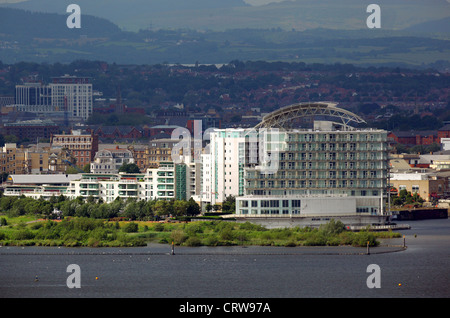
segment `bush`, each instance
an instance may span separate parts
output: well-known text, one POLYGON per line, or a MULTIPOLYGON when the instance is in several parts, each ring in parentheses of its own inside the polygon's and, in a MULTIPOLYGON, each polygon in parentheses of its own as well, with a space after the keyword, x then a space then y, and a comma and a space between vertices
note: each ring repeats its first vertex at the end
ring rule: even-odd
POLYGON ((333 219, 332 218, 329 222, 320 226, 319 229, 321 231, 326 235, 336 235, 341 233, 345 230, 345 226, 340 220, 336 221, 333 219))
POLYGON ((184 232, 183 230, 177 229, 173 231, 172 232, 170 236, 171 240, 175 243, 173 244, 179 245, 183 244, 187 239, 188 237, 184 232))
POLYGON ((217 246, 219 244, 219 240, 217 236, 218 235, 213 234, 211 235, 210 235, 204 239, 204 243, 203 244, 207 246, 217 246))
POLYGON ((369 246, 376 246, 380 243, 376 240, 376 236, 372 233, 365 231, 361 231, 356 234, 355 238, 352 243, 353 246, 358 247, 363 247, 367 246, 367 242, 369 242, 369 246))
POLYGON ((197 246, 201 246, 202 244, 201 245, 201 241, 198 237, 194 236, 189 237, 185 242, 184 245, 189 246, 193 246, 191 247, 197 246))
POLYGON ((130 222, 132 223, 128 223, 122 228, 123 232, 128 233, 133 233, 138 232, 138 224, 134 222, 130 222))
POLYGON ((220 240, 221 239, 227 241, 229 241, 233 240, 233 233, 231 227, 224 227, 219 233, 220 240))
POLYGON ((11 237, 11 239, 16 240, 29 240, 34 238, 35 237, 34 233, 27 229, 23 229, 16 231, 12 232, 11 237))
POLYGON ((153 230, 159 232, 165 231, 164 230, 164 225, 161 223, 157 223, 153 226, 153 230))

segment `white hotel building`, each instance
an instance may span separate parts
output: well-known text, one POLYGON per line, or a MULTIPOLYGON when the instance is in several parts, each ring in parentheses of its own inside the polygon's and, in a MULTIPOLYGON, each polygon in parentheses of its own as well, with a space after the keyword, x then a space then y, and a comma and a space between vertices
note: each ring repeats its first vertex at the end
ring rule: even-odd
POLYGON ((382 223, 389 214, 385 207, 388 172, 388 155, 387 132, 383 130, 371 129, 357 129, 348 125, 349 121, 364 122, 361 118, 330 103, 305 103, 286 107, 266 116, 261 124, 256 126, 254 131, 240 129, 227 129, 217 130, 211 134, 210 153, 204 156, 203 171, 203 201, 215 204, 223 202, 228 195, 236 196, 236 217, 254 221, 258 219, 277 218, 291 218, 306 219, 310 222, 328 220, 332 218, 351 218, 353 223, 363 223, 362 218, 369 217, 367 222, 382 223), (267 170, 260 160, 262 143, 257 143, 257 151, 253 148, 255 144, 250 137, 252 132, 277 127, 278 133, 264 139, 264 152, 272 158, 273 170, 267 170), (332 116, 342 119, 341 123, 326 120, 315 121, 312 129, 293 129, 289 125, 293 119, 310 115, 332 116))

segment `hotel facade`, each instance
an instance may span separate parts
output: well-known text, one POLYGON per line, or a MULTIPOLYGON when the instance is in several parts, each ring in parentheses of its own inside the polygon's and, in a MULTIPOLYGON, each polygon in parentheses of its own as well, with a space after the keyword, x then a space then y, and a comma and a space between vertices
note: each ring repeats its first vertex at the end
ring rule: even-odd
POLYGON ((306 220, 311 224, 315 221, 326 221, 332 218, 352 219, 352 223, 364 223, 360 217, 367 217, 375 223, 382 223, 390 213, 386 209, 388 178, 388 149, 387 130, 355 128, 349 125, 350 121, 364 122, 361 118, 330 103, 305 103, 286 107, 266 116, 261 123, 253 129, 222 129, 211 133, 210 152, 204 156, 203 169, 203 202, 214 204, 221 204, 229 194, 236 197, 236 218, 256 222, 264 219, 266 223, 269 218, 293 218, 306 220), (339 123, 332 120, 315 120, 311 128, 293 128, 290 121, 308 115, 333 116, 343 120, 339 123))

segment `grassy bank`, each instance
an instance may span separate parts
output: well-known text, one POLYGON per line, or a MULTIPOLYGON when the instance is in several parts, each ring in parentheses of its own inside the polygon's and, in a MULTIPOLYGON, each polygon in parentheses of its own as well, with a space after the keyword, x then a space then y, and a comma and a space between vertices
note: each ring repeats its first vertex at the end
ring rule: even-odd
POLYGON ((377 237, 399 237, 399 233, 387 232, 376 233, 368 231, 354 232, 346 231, 341 222, 332 220, 327 224, 317 229, 308 228, 276 229, 269 230, 263 227, 249 223, 239 223, 223 221, 201 221, 182 223, 137 222, 117 222, 86 218, 75 218, 65 219, 59 222, 49 220, 27 223, 19 217, 11 220, 5 219, 7 224, 0 227, 0 244, 4 246, 28 246, 107 247, 144 246, 149 242, 187 246, 221 246, 244 245, 275 246, 336 246, 341 245, 366 246, 368 241, 371 246, 378 246, 377 237))

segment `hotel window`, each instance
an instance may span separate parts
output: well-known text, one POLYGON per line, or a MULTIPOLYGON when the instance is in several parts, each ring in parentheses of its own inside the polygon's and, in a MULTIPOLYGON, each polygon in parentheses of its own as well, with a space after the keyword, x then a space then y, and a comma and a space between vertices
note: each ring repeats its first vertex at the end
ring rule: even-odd
POLYGON ((419 191, 419 185, 412 185, 412 193, 418 193, 419 191))
POLYGON ((248 207, 248 201, 240 201, 240 207, 248 207))

